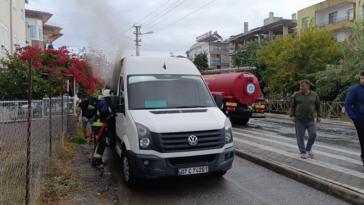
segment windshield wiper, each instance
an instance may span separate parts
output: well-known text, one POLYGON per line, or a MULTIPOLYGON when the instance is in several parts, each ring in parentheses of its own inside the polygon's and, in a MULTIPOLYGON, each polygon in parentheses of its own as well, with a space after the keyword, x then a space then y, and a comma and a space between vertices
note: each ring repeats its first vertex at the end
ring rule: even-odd
POLYGON ((177 108, 197 108, 206 107, 208 106, 196 105, 192 105, 188 106, 184 106, 174 107, 177 108))

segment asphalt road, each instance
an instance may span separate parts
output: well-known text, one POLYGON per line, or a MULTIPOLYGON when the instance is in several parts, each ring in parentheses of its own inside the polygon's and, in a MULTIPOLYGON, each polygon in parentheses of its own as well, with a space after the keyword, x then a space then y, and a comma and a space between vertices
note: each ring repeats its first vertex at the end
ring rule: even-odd
POLYGON ((235 156, 233 167, 223 178, 213 178, 209 176, 202 176, 194 178, 159 180, 150 180, 146 181, 136 190, 131 190, 124 186, 121 171, 121 161, 115 151, 107 148, 104 157, 109 163, 105 170, 111 174, 115 180, 112 184, 117 184, 117 204, 131 205, 132 204, 141 204, 145 205, 154 204, 255 204, 273 204, 292 204, 299 205, 328 204, 333 205, 346 203, 330 196, 271 171, 245 160, 235 156))

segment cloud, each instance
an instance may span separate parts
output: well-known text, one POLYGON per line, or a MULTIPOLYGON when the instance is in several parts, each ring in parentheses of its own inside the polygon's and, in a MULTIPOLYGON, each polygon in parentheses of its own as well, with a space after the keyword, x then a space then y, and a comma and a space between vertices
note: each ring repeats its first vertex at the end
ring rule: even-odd
MULTIPOLYGON (((195 42, 196 37, 209 31, 218 31, 223 38, 242 33, 244 29, 244 22, 249 22, 249 30, 263 25, 263 19, 268 18, 269 12, 274 12, 275 16, 290 19, 292 14, 299 10, 322 1, 318 0, 295 1, 289 0, 263 0, 259 1, 237 0, 216 0, 212 3, 191 15, 186 18, 185 16, 195 11, 211 1, 205 0, 178 0, 171 0, 167 2, 167 0, 86 0, 64 0, 60 1, 40 0, 31 0, 26 7, 30 9, 45 11, 54 14, 48 23, 62 27, 65 35, 55 42, 55 46, 60 46, 65 45, 75 48, 86 47, 94 45, 114 37, 129 28, 165 3, 165 5, 140 23, 151 22, 152 18, 156 19, 155 15, 158 14, 169 7, 172 8, 180 3, 182 3, 172 11, 145 27, 142 26, 142 33, 151 30, 155 32, 173 23, 175 23, 169 27, 142 40, 140 49, 142 55, 150 55, 169 56, 172 51, 176 55, 185 55, 185 53, 195 42), (151 27, 149 27, 162 20, 161 24, 151 27), (180 10, 189 4, 191 5, 182 10, 180 10), (175 22, 181 18, 185 18, 176 23, 175 22)), ((135 53, 135 46, 133 30, 129 30, 115 39, 96 46, 101 49, 107 54, 109 59, 116 59, 119 53, 128 54, 135 53)))

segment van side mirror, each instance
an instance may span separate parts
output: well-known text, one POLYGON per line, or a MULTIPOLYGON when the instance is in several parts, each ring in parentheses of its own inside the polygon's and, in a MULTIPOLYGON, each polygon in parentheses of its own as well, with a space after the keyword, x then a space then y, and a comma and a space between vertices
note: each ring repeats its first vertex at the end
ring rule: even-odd
POLYGON ((215 101, 217 105, 218 108, 221 109, 222 109, 223 105, 223 99, 221 94, 215 94, 215 101))
POLYGON ((111 96, 111 100, 110 107, 112 111, 116 113, 117 111, 118 113, 119 98, 119 96, 111 96))

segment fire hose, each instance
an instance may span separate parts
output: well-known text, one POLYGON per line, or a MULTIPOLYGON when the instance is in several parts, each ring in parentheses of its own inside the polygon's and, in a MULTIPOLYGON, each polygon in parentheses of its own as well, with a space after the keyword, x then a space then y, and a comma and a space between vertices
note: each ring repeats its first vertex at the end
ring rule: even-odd
POLYGON ((108 121, 106 121, 103 125, 100 131, 97 139, 94 147, 94 153, 99 142, 101 136, 105 127, 106 126, 108 121))

